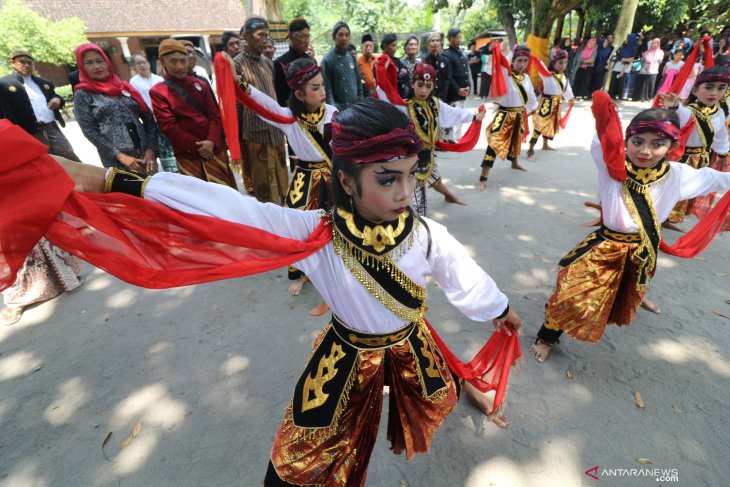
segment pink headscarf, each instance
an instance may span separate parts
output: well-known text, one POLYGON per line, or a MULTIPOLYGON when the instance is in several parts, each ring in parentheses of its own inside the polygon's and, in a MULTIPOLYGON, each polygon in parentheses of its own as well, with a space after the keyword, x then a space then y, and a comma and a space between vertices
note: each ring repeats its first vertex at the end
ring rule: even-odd
POLYGON ((584 60, 590 59, 596 51, 597 47, 596 48, 597 42, 596 38, 590 38, 581 53, 581 59, 584 60))
POLYGON ((120 79, 115 73, 112 63, 101 48, 95 44, 85 43, 76 47, 75 51, 76 61, 79 68, 79 74, 80 82, 74 88, 74 92, 79 89, 115 97, 118 97, 124 94, 132 97, 139 105, 142 113, 146 112, 148 108, 144 100, 138 91, 129 83, 120 79), (108 69, 108 75, 106 79, 102 81, 92 79, 86 72, 83 61, 84 52, 95 51, 103 58, 107 65, 108 69))
POLYGON ((651 64, 655 64, 661 62, 663 59, 664 54, 660 47, 660 42, 661 42, 659 38, 656 38, 651 41, 649 46, 647 50, 643 56, 645 61, 651 64))

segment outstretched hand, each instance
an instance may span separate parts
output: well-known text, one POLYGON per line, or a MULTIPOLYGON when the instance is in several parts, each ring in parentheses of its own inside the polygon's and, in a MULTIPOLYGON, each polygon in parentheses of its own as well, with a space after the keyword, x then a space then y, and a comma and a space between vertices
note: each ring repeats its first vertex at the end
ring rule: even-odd
POLYGON ((486 108, 482 105, 481 104, 477 111, 475 116, 475 120, 480 121, 481 121, 485 118, 486 114, 486 108))
POLYGON ((658 95, 659 100, 662 108, 671 108, 675 107, 678 103, 678 95, 673 93, 664 93, 658 95))

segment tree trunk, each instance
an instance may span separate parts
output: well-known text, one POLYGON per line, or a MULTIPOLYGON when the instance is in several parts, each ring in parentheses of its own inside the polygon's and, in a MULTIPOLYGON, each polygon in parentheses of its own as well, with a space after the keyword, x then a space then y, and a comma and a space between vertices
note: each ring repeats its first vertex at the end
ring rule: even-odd
POLYGON ((576 33, 576 37, 582 39, 584 31, 586 14, 583 9, 575 9, 578 16, 578 21, 576 33))
MULTIPOLYGON (((630 32, 633 25, 636 12, 638 5, 638 0, 622 0, 622 5, 614 33, 614 47, 617 51, 621 46, 630 32)), ((609 65, 608 75, 604 84, 604 89, 608 89, 613 68, 615 62, 611 62, 609 65)))
POLYGON ((246 18, 253 16, 258 16, 270 21, 282 21, 283 19, 281 0, 244 0, 244 7, 246 18))
POLYGON ((567 14, 563 14, 563 15, 559 17, 554 36, 555 39, 562 39, 563 35, 563 30, 565 19, 567 14))
POLYGON ((541 38, 548 38, 552 29, 553 23, 575 8, 582 0, 531 0, 531 5, 532 19, 530 32, 534 36, 541 38))
POLYGON ((511 11, 498 7, 498 14, 503 25, 507 33, 510 46, 514 46, 518 43, 515 25, 515 20, 513 15, 511 11))

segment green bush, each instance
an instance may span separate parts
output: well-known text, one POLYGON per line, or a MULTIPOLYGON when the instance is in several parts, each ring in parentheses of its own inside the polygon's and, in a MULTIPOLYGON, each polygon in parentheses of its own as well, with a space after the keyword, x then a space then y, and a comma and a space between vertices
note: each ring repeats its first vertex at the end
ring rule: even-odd
POLYGON ((73 91, 71 85, 67 84, 68 85, 59 86, 55 88, 56 93, 64 100, 67 102, 73 101, 73 91))

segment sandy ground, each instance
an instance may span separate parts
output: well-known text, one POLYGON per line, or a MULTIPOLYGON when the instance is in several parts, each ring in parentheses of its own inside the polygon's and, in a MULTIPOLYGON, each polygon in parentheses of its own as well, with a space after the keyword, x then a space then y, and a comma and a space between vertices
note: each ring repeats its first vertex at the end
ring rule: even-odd
MULTIPOLYGON (((593 123, 587 103, 578 103, 567 130, 556 139, 557 152, 537 152, 538 163, 523 162, 530 172, 520 174, 498 160, 485 193, 474 190, 485 142, 466 155, 439 154, 441 171, 448 184, 469 203, 467 207, 445 204, 436 193, 430 193, 430 216, 446 225, 505 291, 525 322, 522 346, 526 356, 520 369, 513 373, 508 400, 510 429, 500 430, 464 400, 438 431, 429 454, 407 462, 389 451, 383 422, 368 474, 368 486, 647 486, 652 485, 727 486, 729 452, 727 406, 730 401, 730 320, 714 314, 713 309, 730 316, 730 267, 727 260, 730 241, 720 238, 697 259, 683 260, 662 256, 650 293, 663 309, 661 316, 641 310, 629 330, 611 326, 597 346, 566 339, 546 364, 538 365, 527 352, 543 319, 543 307, 555 281, 555 263, 590 231, 579 225, 596 217, 582 202, 596 199, 596 172, 588 152, 593 123), (678 481, 659 481, 655 476, 603 469, 647 469, 677 469, 678 481), (598 465, 601 482, 583 472, 598 465), (635 406, 633 392, 639 390, 646 408, 635 406)), ((310 286, 299 299, 288 296, 285 269, 250 278, 164 291, 135 288, 87 265, 87 282, 81 289, 29 310, 19 324, 0 329, 0 486, 198 486, 261 485, 273 438, 313 340, 327 319, 309 317, 306 312, 319 302, 317 294, 310 286), (119 447, 141 421, 141 432, 124 450, 119 447), (103 452, 101 446, 108 431, 113 433, 103 452)), ((471 322, 450 306, 436 285, 429 286, 429 318, 455 352, 468 360, 488 337, 493 325, 471 322)), ((73 123, 66 131, 85 161, 99 160, 73 123)), ((636 112, 637 104, 625 104, 624 118, 636 112)))

